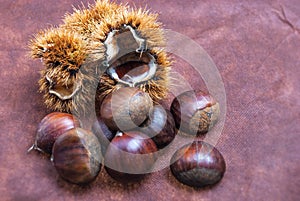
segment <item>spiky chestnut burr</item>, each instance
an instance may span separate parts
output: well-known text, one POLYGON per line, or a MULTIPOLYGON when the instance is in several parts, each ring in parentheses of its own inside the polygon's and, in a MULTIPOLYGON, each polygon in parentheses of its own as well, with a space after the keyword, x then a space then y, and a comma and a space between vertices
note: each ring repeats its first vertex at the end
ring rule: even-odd
POLYGON ((41 77, 39 81, 39 91, 44 94, 44 101, 47 107, 55 111, 70 112, 76 112, 81 111, 85 112, 93 108, 94 97, 91 92, 95 91, 98 82, 97 69, 83 63, 87 60, 86 56, 88 53, 87 44, 80 35, 63 29, 55 28, 51 28, 36 35, 35 39, 32 40, 30 45, 32 57, 35 58, 41 58, 45 68, 41 70, 41 77))
POLYGON ((105 73, 101 76, 97 92, 97 96, 104 96, 119 88, 124 86, 137 87, 148 93, 153 100, 157 101, 165 97, 168 90, 170 65, 170 59, 164 49, 165 45, 165 39, 161 25, 157 20, 158 15, 150 13, 148 10, 127 8, 116 13, 112 13, 95 26, 95 30, 91 35, 91 39, 89 43, 89 48, 91 52, 90 56, 95 60, 97 60, 102 67, 102 69, 106 69, 105 73), (98 47, 104 43, 105 51, 105 57, 103 60, 103 54, 99 54, 98 47))
POLYGON ((31 48, 32 57, 42 59, 46 68, 42 70, 42 76, 40 80, 40 91, 44 93, 44 99, 47 106, 56 111, 82 111, 87 112, 93 104, 94 95, 97 91, 96 100, 100 100, 106 95, 124 85, 136 86, 148 93, 156 102, 166 96, 169 80, 170 60, 163 48, 164 46, 164 39, 161 24, 156 21, 158 15, 150 13, 144 9, 132 9, 125 5, 119 5, 108 0, 98 1, 86 8, 75 9, 74 13, 65 15, 64 23, 57 28, 49 29, 39 33, 31 42, 30 48, 31 48), (122 40, 122 36, 128 36, 131 40, 122 40), (137 66, 147 66, 139 72, 137 66), (122 74, 118 69, 126 69, 122 74), (130 72, 134 68, 135 71, 134 75, 130 72), (132 51, 132 53, 123 55, 123 53, 130 53, 127 51, 132 51), (122 50, 123 51, 116 51, 116 47, 122 50), (118 40, 115 46, 111 44, 118 40), (71 60, 68 58, 76 58, 77 60, 71 60), (124 41, 130 42, 124 45, 124 41), (125 48, 129 44, 130 49, 125 48), (99 81, 98 89, 95 89, 99 81), (117 57, 112 59, 112 55, 117 57), (130 64, 135 63, 134 67, 130 64))

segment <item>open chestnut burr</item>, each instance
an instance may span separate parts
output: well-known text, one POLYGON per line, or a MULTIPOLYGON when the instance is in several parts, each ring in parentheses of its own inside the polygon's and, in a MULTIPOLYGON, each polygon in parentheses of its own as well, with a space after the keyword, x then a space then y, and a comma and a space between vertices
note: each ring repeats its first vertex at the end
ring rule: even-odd
POLYGON ((107 127, 113 131, 116 131, 120 130, 124 131, 132 129, 137 127, 145 121, 148 116, 149 112, 153 105, 152 99, 150 97, 147 93, 142 91, 137 88, 131 87, 123 87, 113 92, 104 98, 101 105, 100 110, 100 117, 107 126, 107 127))
POLYGON ((145 174, 149 172, 152 168, 157 158, 156 154, 157 148, 155 144, 152 140, 142 133, 137 131, 130 131, 125 133, 120 131, 114 138, 109 145, 104 158, 105 168, 108 174, 113 178, 118 181, 122 183, 135 182, 142 179, 145 174))
POLYGON ((171 111, 174 117, 175 122, 178 129, 188 134, 193 135, 198 135, 207 133, 214 125, 217 121, 219 116, 220 111, 218 102, 209 94, 201 91, 197 91, 191 90, 193 91, 187 91, 181 94, 174 99, 171 105, 171 111))
POLYGON ((99 172, 101 168, 102 157, 101 152, 101 147, 96 136, 90 132, 80 128, 75 128, 68 131, 59 137, 54 144, 51 159, 57 171, 62 178, 72 183, 79 184, 85 184, 91 182, 95 179, 99 172))
POLYGON ((111 1, 104 1, 98 0, 87 8, 75 9, 73 13, 66 14, 62 24, 54 28, 47 29, 38 33, 31 41, 30 46, 32 57, 42 59, 44 67, 39 82, 40 90, 44 95, 44 101, 47 107, 56 111, 72 112, 88 114, 92 112, 94 99, 95 97, 90 94, 97 90, 100 99, 118 88, 120 84, 123 86, 135 86, 148 93, 154 101, 158 101, 166 97, 169 83, 169 73, 171 66, 171 60, 165 50, 165 39, 161 23, 157 21, 158 15, 147 10, 148 9, 131 8, 127 5, 118 4, 111 1), (133 63, 144 66, 140 73, 125 73, 126 75, 119 73, 122 65, 130 65, 133 63), (100 76, 100 83, 97 87, 100 76))
POLYGON ((175 152, 171 159, 171 163, 170 167, 173 174, 176 178, 180 182, 189 186, 196 187, 203 187, 209 185, 213 185, 221 180, 225 172, 226 167, 224 159, 220 152, 215 148, 211 145, 202 141, 196 141, 191 144, 186 145, 181 148, 175 152))

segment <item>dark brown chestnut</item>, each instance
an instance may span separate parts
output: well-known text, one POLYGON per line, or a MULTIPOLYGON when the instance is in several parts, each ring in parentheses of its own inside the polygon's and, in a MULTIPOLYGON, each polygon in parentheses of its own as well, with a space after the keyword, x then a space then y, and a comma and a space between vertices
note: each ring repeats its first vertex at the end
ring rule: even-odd
POLYGON ((57 112, 53 112, 45 116, 39 124, 35 141, 34 145, 27 151, 29 151, 33 149, 49 154, 53 153, 52 152, 52 148, 55 141, 58 137, 67 131, 74 128, 82 126, 79 120, 74 116, 70 114, 66 113, 57 112))
POLYGON ((97 122, 96 120, 92 126, 92 132, 95 134, 99 141, 101 145, 101 150, 103 155, 104 155, 108 146, 110 142, 114 137, 116 133, 116 132, 111 131, 106 125, 103 121, 102 119, 98 119, 97 122))
POLYGON ((214 98, 210 95, 201 91, 188 91, 181 94, 174 99, 171 105, 171 112, 173 115, 177 128, 182 131, 189 134, 193 135, 200 134, 204 134, 208 132, 213 126, 217 121, 220 112, 219 105, 214 98))
POLYGON ((54 144, 52 154, 52 161, 59 175, 64 179, 72 183, 79 184, 85 184, 91 182, 95 179, 99 172, 101 168, 102 157, 100 144, 96 136, 92 133, 83 129, 79 128, 75 128, 68 131, 59 137, 57 139, 54 144))
POLYGON ((224 159, 220 152, 215 148, 211 145, 202 141, 196 141, 191 144, 186 145, 181 148, 175 152, 171 159, 171 163, 170 167, 173 174, 180 182, 189 186, 196 187, 203 187, 208 185, 212 185, 218 182, 222 179, 225 172, 226 167, 224 159))
POLYGON ((115 131, 121 130, 124 131, 129 130, 137 127, 145 121, 148 116, 149 110, 153 107, 153 102, 148 93, 144 92, 137 88, 131 87, 123 87, 113 92, 105 97, 102 103, 100 110, 100 116, 108 127, 110 130, 115 131))
POLYGON ((175 123, 172 115, 169 110, 165 110, 162 106, 158 105, 155 105, 150 111, 150 113, 148 119, 143 123, 139 129, 142 132, 149 136, 156 144, 158 148, 162 148, 169 144, 174 139, 176 134, 175 123))
POLYGON ((129 131, 125 133, 119 131, 111 142, 104 157, 105 167, 106 170, 109 175, 116 180, 123 183, 135 182, 143 178, 144 175, 150 172, 157 158, 156 154, 157 148, 155 144, 152 140, 142 133, 137 131, 129 131))

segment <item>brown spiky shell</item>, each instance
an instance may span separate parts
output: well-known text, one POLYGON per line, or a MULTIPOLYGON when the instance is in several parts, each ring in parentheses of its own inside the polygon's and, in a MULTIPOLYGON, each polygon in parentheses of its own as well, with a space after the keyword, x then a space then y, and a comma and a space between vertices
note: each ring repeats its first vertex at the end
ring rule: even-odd
POLYGON ((44 93, 44 99, 46 106, 56 111, 75 112, 79 111, 88 112, 93 108, 95 98, 100 99, 107 94, 116 89, 122 86, 115 80, 105 73, 105 68, 102 64, 107 58, 105 42, 109 33, 113 30, 117 30, 126 25, 131 26, 141 38, 145 39, 147 44, 147 52, 154 56, 158 67, 154 77, 148 81, 138 84, 138 87, 150 94, 155 102, 165 97, 168 88, 170 63, 168 56, 163 48, 165 42, 162 29, 161 24, 157 22, 157 15, 141 9, 132 9, 125 5, 119 5, 108 0, 97 0, 94 5, 91 5, 87 8, 77 9, 71 14, 65 14, 64 23, 57 28, 52 28, 39 33, 35 37, 30 44, 31 53, 33 58, 41 58, 45 66, 41 73, 41 78, 39 81, 40 91, 44 93), (53 90, 62 94, 65 98, 59 97, 53 90))
MULTIPOLYGON (((110 15, 103 19, 100 23, 96 25, 95 30, 91 35, 91 40, 89 44, 89 48, 91 51, 91 55, 93 55, 93 49, 97 54, 97 47, 105 41, 109 33, 113 30, 121 30, 123 25, 128 25, 132 27, 140 37, 146 40, 147 51, 155 57, 158 67, 154 77, 147 81, 137 85, 141 89, 149 94, 154 101, 158 101, 165 97, 168 91, 169 77, 170 66, 171 64, 170 59, 164 49, 165 44, 165 40, 161 24, 157 22, 158 15, 150 13, 148 10, 138 9, 131 9, 129 8, 110 15)), ((99 86, 97 92, 99 96, 104 96, 121 87, 118 82, 105 73, 101 77, 99 86)), ((97 55, 93 57, 97 60, 97 55)))
POLYGON ((80 35, 65 29, 56 28, 52 28, 40 33, 32 40, 30 45, 32 57, 37 58, 41 58, 45 67, 41 72, 41 77, 39 81, 40 90, 44 95, 44 101, 47 107, 55 111, 74 112, 78 111, 83 112, 93 107, 94 99, 89 92, 96 90, 95 86, 97 86, 98 81, 98 77, 96 68, 84 64, 88 54, 87 43, 80 35))

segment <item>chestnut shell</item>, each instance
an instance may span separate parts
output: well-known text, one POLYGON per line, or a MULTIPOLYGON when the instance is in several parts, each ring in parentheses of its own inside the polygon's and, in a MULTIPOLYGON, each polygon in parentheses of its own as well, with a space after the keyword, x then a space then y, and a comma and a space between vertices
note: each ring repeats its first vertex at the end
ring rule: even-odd
POLYGON ((193 91, 187 91, 181 94, 174 99, 171 105, 171 112, 173 115, 177 128, 182 131, 188 134, 194 135, 198 135, 207 133, 214 125, 217 121, 220 113, 219 106, 218 102, 209 94, 201 91, 197 91, 191 90, 193 91))
POLYGON ((110 129, 113 131, 117 131, 119 130, 124 131, 132 129, 137 127, 145 121, 148 116, 149 110, 153 107, 153 102, 148 93, 142 91, 137 88, 131 87, 123 87, 113 92, 106 96, 102 102, 100 110, 100 116, 108 127, 110 129))
POLYGON ((175 122, 173 116, 170 112, 169 110, 165 110, 162 106, 156 105, 151 109, 148 119, 143 123, 139 129, 142 132, 149 136, 156 144, 158 148, 162 148, 168 145, 175 138, 176 132, 175 122))
POLYGON ((90 132, 80 128, 75 128, 68 131, 59 137, 54 144, 52 153, 52 160, 55 167, 59 175, 64 179, 72 183, 79 184, 83 184, 88 183, 94 180, 98 174, 101 168, 101 163, 102 159, 101 150, 100 144, 96 136, 90 132))
POLYGON ((101 150, 103 155, 104 155, 108 146, 110 142, 114 137, 116 134, 116 132, 111 131, 106 125, 103 121, 102 119, 97 119, 92 126, 92 132, 95 134, 99 141, 101 145, 101 150))
POLYGON ((211 145, 202 141, 196 141, 191 144, 186 145, 181 148, 175 152, 171 159, 171 164, 170 166, 172 173, 176 178, 180 182, 189 186, 196 187, 203 187, 208 185, 212 185, 218 182, 222 179, 226 169, 225 161, 221 153, 215 148, 211 145))
POLYGON ((82 126, 79 120, 74 116, 70 114, 66 113, 56 112, 54 112, 47 115, 43 118, 39 124, 35 141, 34 148, 43 152, 50 154, 52 153, 52 148, 55 141, 59 136, 63 134, 67 131, 74 128, 82 126))
POLYGON ((124 183, 131 182, 135 182, 143 178, 144 175, 150 171, 156 161, 157 157, 156 153, 157 149, 156 145, 152 140, 142 133, 137 131, 129 131, 125 133, 118 133, 111 142, 107 150, 104 158, 105 164, 105 168, 107 172, 111 177, 120 182, 124 183))

